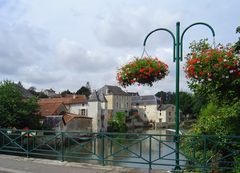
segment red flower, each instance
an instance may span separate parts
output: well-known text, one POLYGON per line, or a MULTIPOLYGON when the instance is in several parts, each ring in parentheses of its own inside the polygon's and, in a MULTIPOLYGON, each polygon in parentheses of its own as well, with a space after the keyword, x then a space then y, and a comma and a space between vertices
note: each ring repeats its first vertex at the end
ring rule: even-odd
POLYGON ((223 58, 218 58, 218 61, 221 62, 223 61, 223 58))
POLYGON ((203 76, 203 72, 201 70, 199 73, 200 76, 203 76))

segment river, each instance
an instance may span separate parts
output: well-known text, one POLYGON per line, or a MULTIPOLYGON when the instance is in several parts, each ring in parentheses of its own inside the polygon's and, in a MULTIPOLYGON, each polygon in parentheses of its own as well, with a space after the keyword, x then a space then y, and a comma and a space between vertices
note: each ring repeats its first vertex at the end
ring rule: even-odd
MULTIPOLYGON (((149 168, 149 165, 145 163, 150 159, 149 155, 150 147, 149 138, 140 137, 140 142, 133 142, 129 141, 125 142, 112 142, 110 138, 110 140, 106 140, 104 144, 105 150, 105 157, 112 161, 106 161, 105 164, 110 165, 125 166, 130 167, 145 168, 149 168), (127 146, 128 148, 122 149, 127 146), (112 153, 114 153, 114 158, 112 153), (121 157, 118 155, 123 155, 121 157), (119 156, 120 157, 115 157, 115 156, 119 156), (138 157, 131 157, 136 156, 138 157)), ((173 138, 172 136, 154 136, 151 140, 151 160, 157 160, 153 162, 159 165, 152 165, 152 168, 159 169, 168 170, 172 170, 174 166, 175 162, 175 154, 174 150, 175 148, 175 144, 176 143, 172 142, 173 138), (159 159, 162 158, 164 159, 159 159)), ((146 134, 159 134, 166 135, 173 133, 164 129, 140 130, 138 129, 137 133, 146 134)), ((71 151, 78 151, 80 147, 76 145, 72 145, 65 150, 65 154, 71 156, 71 151)), ((81 162, 92 163, 97 163, 101 164, 101 161, 95 161, 86 159, 88 160, 81 160, 81 162)), ((100 152, 102 145, 95 143, 94 145, 97 145, 96 149, 96 153, 100 152)), ((80 161, 77 159, 69 158, 68 161, 80 161)), ((92 145, 87 148, 87 150, 91 150, 93 148, 93 143, 92 145)), ((183 158, 180 154, 180 159, 184 159, 183 158)), ((87 155, 93 158, 91 154, 87 155)))

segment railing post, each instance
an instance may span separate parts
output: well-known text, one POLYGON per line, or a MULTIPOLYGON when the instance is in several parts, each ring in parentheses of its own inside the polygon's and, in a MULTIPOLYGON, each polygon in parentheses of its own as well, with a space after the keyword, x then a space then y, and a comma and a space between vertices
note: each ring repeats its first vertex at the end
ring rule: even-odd
POLYGON ((104 135, 102 131, 101 134, 101 142, 102 140, 101 144, 102 150, 101 148, 102 152, 102 164, 104 167, 105 163, 104 158, 105 156, 104 151, 105 153, 104 139, 104 135))
POLYGON ((149 135, 149 170, 152 170, 152 158, 151 160, 152 156, 152 140, 151 142, 152 137, 153 136, 149 135))
POLYGON ((27 132, 26 138, 27 136, 27 158, 29 158, 29 139, 30 135, 29 134, 29 130, 27 130, 26 134, 27 132))
POLYGON ((64 152, 65 146, 64 148, 65 144, 64 146, 65 142, 64 137, 64 132, 61 131, 61 141, 60 139, 61 143, 61 160, 63 163, 64 159, 64 152))

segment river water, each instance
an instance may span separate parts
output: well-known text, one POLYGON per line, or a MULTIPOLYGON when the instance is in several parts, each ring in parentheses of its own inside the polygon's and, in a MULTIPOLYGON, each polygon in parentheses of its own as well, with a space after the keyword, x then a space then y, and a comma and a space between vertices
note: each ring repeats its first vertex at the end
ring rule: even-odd
MULTIPOLYGON (((110 140, 105 140, 104 146, 105 148, 105 157, 112 161, 106 161, 105 164, 110 165, 122 166, 142 168, 149 168, 149 166, 146 162, 150 160, 149 152, 150 154, 150 149, 149 145, 151 145, 151 156, 151 160, 158 165, 152 165, 152 168, 157 169, 167 170, 171 170, 174 168, 175 160, 175 154, 174 150, 175 148, 175 144, 172 136, 154 136, 151 139, 151 144, 149 142, 149 138, 144 139, 144 136, 139 137, 139 142, 132 143, 128 141, 126 142, 114 142, 114 145, 110 138, 110 140), (128 149, 122 149, 127 145, 128 149), (114 158, 112 153, 115 153, 114 158), (133 163, 137 161, 139 163, 133 163), (121 157, 118 155, 122 155, 121 157)), ((154 129, 150 130, 138 129, 133 131, 142 134, 155 134, 170 135, 174 133, 163 129, 154 129)), ((66 154, 70 154, 70 151, 77 151, 79 146, 73 146, 68 147, 65 151, 66 154)), ((102 146, 100 142, 94 144, 96 149, 96 153, 100 152, 102 146)), ((92 163, 96 163, 101 164, 101 161, 93 161, 88 159, 86 160, 81 160, 81 162, 92 163)), ((66 159, 69 161, 77 161, 79 160, 73 159, 66 159)), ((93 144, 87 149, 93 148, 93 144)), ((180 159, 184 159, 183 156, 180 155, 180 159)), ((89 155, 91 158, 90 154, 89 155)), ((183 164, 185 163, 180 163, 183 164)))

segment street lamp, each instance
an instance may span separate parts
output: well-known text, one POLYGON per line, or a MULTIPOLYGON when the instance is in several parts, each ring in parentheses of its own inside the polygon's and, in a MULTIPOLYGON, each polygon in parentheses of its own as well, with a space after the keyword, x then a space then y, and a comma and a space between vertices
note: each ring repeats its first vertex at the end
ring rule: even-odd
POLYGON ((175 119, 175 149, 176 153, 175 154, 175 158, 176 164, 174 169, 176 170, 180 170, 181 169, 179 163, 179 119, 179 69, 180 59, 182 62, 183 52, 183 37, 187 30, 193 26, 198 25, 202 25, 206 26, 211 30, 213 37, 215 37, 215 33, 212 27, 209 25, 205 23, 201 22, 195 23, 189 26, 182 32, 181 37, 180 35, 180 22, 177 22, 176 25, 176 35, 175 35, 169 30, 165 28, 159 28, 152 31, 145 37, 143 45, 144 47, 146 46, 146 42, 149 36, 157 31, 165 31, 169 33, 172 36, 173 40, 173 61, 176 62, 176 100, 175 104, 176 108, 175 119))

